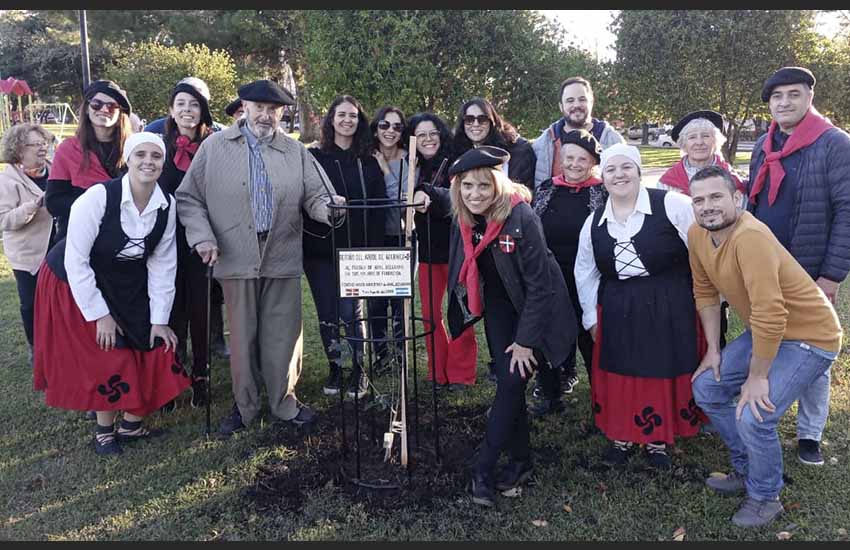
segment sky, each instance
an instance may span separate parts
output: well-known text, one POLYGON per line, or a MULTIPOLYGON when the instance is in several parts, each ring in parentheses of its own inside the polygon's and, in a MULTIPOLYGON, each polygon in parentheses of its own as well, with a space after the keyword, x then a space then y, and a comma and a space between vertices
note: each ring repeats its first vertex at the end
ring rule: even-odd
MULTIPOLYGON (((607 29, 613 18, 620 10, 538 10, 543 14, 562 23, 576 41, 586 50, 594 54, 601 60, 613 60, 615 56, 614 45, 616 37, 607 29)), ((850 19, 850 10, 842 10, 842 14, 835 13, 823 14, 817 14, 817 29, 826 36, 833 37, 839 29, 839 23, 842 17, 850 19)))

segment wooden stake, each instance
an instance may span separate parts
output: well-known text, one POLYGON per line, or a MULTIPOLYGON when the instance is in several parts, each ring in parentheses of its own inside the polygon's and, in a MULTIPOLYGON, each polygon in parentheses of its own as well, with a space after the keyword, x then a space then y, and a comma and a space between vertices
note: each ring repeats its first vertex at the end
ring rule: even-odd
MULTIPOLYGON (((411 309, 412 297, 404 301, 404 346, 405 360, 402 364, 400 391, 401 435, 401 462, 405 467, 408 462, 408 448, 406 414, 406 403, 407 363, 410 356, 410 342, 408 338, 415 330, 411 316, 411 309)), ((408 207, 405 211, 405 247, 412 248, 412 231, 414 220, 414 211, 412 207, 415 183, 416 151, 416 136, 410 136, 408 151, 408 170, 407 195, 406 202, 408 207)), ((411 293, 415 291, 414 284, 411 288, 411 293)))

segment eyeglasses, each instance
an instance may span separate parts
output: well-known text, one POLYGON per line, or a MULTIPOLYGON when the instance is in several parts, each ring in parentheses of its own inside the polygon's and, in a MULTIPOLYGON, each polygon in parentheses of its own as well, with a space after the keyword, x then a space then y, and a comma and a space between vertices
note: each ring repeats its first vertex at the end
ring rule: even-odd
POLYGON ((481 115, 465 115, 463 118, 464 123, 467 125, 471 125, 476 122, 480 125, 483 125, 490 122, 489 116, 483 114, 481 115))
POLYGON ((38 148, 47 148, 49 144, 45 141, 40 141, 42 142, 30 143, 26 143, 23 145, 27 147, 38 148))
POLYGON ((415 134, 416 140, 421 140, 432 139, 430 140, 439 139, 440 135, 439 131, 435 131, 425 132, 415 134))
POLYGON ((403 125, 400 123, 391 123, 385 120, 382 120, 377 123, 377 128, 381 130, 387 130, 391 128, 397 132, 401 132, 403 129, 403 125))
POLYGON ((118 103, 114 102, 104 102, 96 99, 92 99, 89 103, 89 106, 96 112, 106 107, 109 114, 113 114, 120 107, 118 103))

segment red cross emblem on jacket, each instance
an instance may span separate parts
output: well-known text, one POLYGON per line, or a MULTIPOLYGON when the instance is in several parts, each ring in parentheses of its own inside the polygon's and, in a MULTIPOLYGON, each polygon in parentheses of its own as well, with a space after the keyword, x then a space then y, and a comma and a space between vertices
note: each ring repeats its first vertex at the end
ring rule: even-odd
POLYGON ((498 241, 500 249, 503 252, 509 254, 514 252, 516 245, 515 241, 508 234, 504 234, 499 236, 498 241))

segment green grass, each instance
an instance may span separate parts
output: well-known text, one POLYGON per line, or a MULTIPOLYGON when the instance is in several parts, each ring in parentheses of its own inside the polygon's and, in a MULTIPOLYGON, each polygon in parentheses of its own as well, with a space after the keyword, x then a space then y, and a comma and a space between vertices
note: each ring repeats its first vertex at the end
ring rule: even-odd
MULTIPOLYGON (((150 422, 168 429, 168 436, 126 450, 120 458, 103 459, 94 455, 91 444, 93 426, 78 413, 45 407, 42 394, 33 392, 13 275, 4 257, 0 256, 0 412, 4 424, 0 444, 0 540, 649 540, 671 540, 676 529, 685 528, 687 540, 775 540, 777 531, 790 530, 794 540, 840 540, 839 529, 850 529, 847 508, 850 497, 850 399, 847 371, 850 358, 845 350, 833 369, 831 413, 824 438, 827 465, 817 469, 798 464, 790 446, 794 436, 793 409, 782 421, 780 435, 785 444, 786 474, 790 479, 781 496, 789 512, 772 526, 748 532, 733 527, 728 520, 738 501, 711 494, 691 472, 727 471, 727 453, 717 437, 701 436, 680 442, 673 460, 680 470, 665 474, 648 474, 638 467, 639 457, 623 472, 594 468, 606 443, 601 435, 587 436, 583 424, 590 421, 587 379, 583 374, 565 414, 532 423, 532 447, 549 453, 552 462, 538 461, 534 483, 517 499, 500 499, 498 509, 483 511, 474 506, 459 486, 457 496, 423 504, 408 496, 404 505, 392 511, 378 510, 334 484, 305 489, 304 503, 295 512, 270 513, 259 510, 244 492, 255 485, 264 464, 292 462, 306 452, 303 442, 287 446, 273 442, 276 428, 265 418, 230 440, 207 439, 203 434, 204 412, 188 407, 185 394, 178 412, 168 416, 152 415, 150 422)), ((326 415, 335 414, 334 403, 320 393, 327 366, 319 342, 314 307, 304 284, 304 368, 298 396, 326 415)), ((484 357, 480 358, 479 382, 471 391, 447 398, 455 408, 481 411, 493 400, 493 385, 487 381, 484 357)), ((228 412, 232 400, 227 363, 215 362, 213 373, 213 423, 228 412)), ((850 294, 844 286, 839 306, 843 327, 850 327, 850 294)), ((483 434, 474 432, 467 443, 472 449, 483 434)), ((733 333, 741 330, 740 323, 733 323, 733 333)), ((486 349, 478 326, 482 351, 486 349)))
MULTIPOLYGON (((644 168, 666 168, 671 166, 680 160, 681 156, 679 149, 674 147, 669 148, 639 145, 641 156, 641 163, 644 168)), ((751 151, 737 151, 735 162, 731 163, 734 166, 748 164, 751 157, 751 151)))

